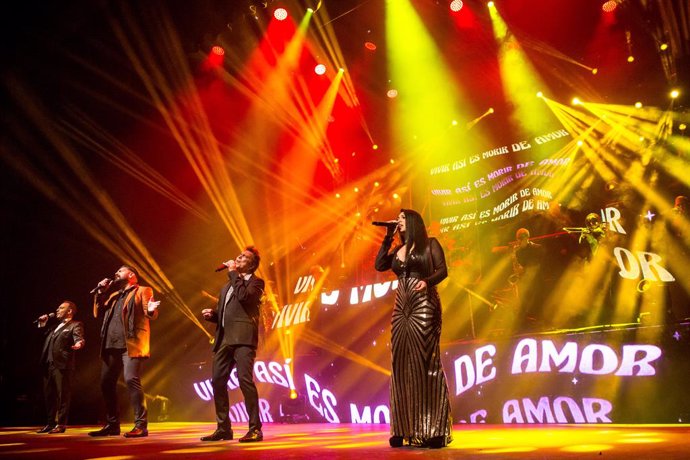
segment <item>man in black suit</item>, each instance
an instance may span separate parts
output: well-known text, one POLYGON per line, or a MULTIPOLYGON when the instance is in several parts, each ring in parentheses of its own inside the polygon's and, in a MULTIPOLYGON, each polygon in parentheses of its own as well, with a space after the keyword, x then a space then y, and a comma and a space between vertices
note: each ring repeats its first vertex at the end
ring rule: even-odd
POLYGON ((259 411, 257 390, 253 380, 253 370, 258 340, 259 309, 265 285, 263 280, 254 275, 259 265, 260 257, 258 250, 252 246, 248 246, 236 259, 224 263, 228 270, 228 283, 222 288, 219 299, 217 309, 203 309, 202 314, 205 320, 217 323, 214 345, 213 373, 212 381, 217 422, 217 429, 212 435, 201 437, 202 441, 233 440, 233 434, 229 417, 229 402, 227 388, 227 383, 233 367, 237 366, 237 373, 249 418, 249 431, 238 442, 257 442, 263 440, 259 411))
POLYGON ((85 343, 83 322, 73 320, 77 310, 76 304, 66 300, 61 303, 54 314, 40 316, 38 322, 38 328, 46 328, 46 336, 41 357, 41 365, 43 374, 44 394, 47 413, 47 424, 36 433, 65 433, 71 398, 71 388, 75 365, 75 351, 81 349, 85 343))

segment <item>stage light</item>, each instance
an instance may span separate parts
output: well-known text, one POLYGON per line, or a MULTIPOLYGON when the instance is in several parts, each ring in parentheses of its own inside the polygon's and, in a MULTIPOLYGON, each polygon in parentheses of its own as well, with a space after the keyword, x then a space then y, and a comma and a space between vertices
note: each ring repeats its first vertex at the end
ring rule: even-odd
POLYGON ((334 163, 339 163, 339 158, 335 158, 334 161, 334 163))
POLYGON ((393 198, 397 200, 398 198, 399 200, 400 196, 398 193, 394 193, 392 196, 393 198))
POLYGON ((335 196, 338 200, 341 196, 341 195, 340 193, 336 193, 335 196))
POLYGON ((610 0, 612 1, 606 1, 602 6, 602 10, 607 13, 613 12, 616 8, 617 7, 617 3, 618 2, 610 0))
POLYGON ((637 102, 634 104, 635 108, 642 108, 643 104, 641 102, 637 102))
POLYGON ((582 140, 578 140, 577 143, 578 146, 582 146, 583 145, 583 141, 582 140))
POLYGON ((662 43, 659 48, 662 51, 664 51, 668 49, 668 44, 664 43, 662 43))
POLYGON ((536 96, 539 98, 543 98, 543 93, 540 91, 536 93, 536 96))
POLYGON ((494 113, 494 109, 491 107, 490 107, 487 112, 490 114, 493 114, 494 113))
POLYGON ((223 56, 225 53, 224 48, 218 45, 214 45, 211 49, 211 52, 216 55, 219 56, 223 56))
POLYGON ((629 57, 628 55, 627 62, 631 63, 634 62, 635 59, 634 56, 630 55, 629 57))
POLYGON ((281 7, 274 10, 274 16, 276 20, 282 21, 288 18, 288 13, 286 9, 281 7))
POLYGON ((583 103, 578 99, 580 98, 574 97, 571 102, 573 106, 574 105, 580 105, 583 103))
POLYGON ((373 51, 377 49, 376 45, 373 42, 367 41, 364 45, 367 50, 373 51))
POLYGON ((670 97, 673 99, 677 99, 680 94, 681 93, 677 90, 673 90, 670 93, 670 97))
POLYGON ((487 4, 487 5, 489 8, 493 8, 494 7, 494 3, 493 1, 489 1, 487 4))
POLYGON ((451 123, 452 126, 457 126, 458 124, 457 120, 452 120, 451 123))
POLYGON ((376 188, 380 186, 380 183, 377 181, 374 182, 374 187, 376 187, 376 188))
POLYGON ((319 64, 315 66, 314 71, 317 75, 324 75, 326 72, 326 66, 323 64, 319 64))
POLYGON ((460 0, 455 0, 451 1, 449 6, 451 11, 453 12, 457 12, 461 10, 463 6, 463 2, 460 0))
POLYGON ((390 159, 390 164, 394 164, 395 162, 395 160, 394 159, 390 159))
POLYGON ((357 193, 359 192, 359 188, 358 187, 354 187, 353 190, 356 194, 357 193))
POLYGON ((687 125, 684 123, 680 123, 678 127, 680 131, 685 131, 687 129, 687 125))
POLYGON ((392 89, 387 91, 387 97, 392 99, 396 97, 397 97, 398 93, 399 92, 395 89, 392 89))
POLYGON ((378 150, 378 148, 379 148, 377 144, 373 144, 372 147, 373 150, 378 150))
POLYGON ((593 68, 591 71, 593 75, 596 75, 598 72, 598 68, 593 68))

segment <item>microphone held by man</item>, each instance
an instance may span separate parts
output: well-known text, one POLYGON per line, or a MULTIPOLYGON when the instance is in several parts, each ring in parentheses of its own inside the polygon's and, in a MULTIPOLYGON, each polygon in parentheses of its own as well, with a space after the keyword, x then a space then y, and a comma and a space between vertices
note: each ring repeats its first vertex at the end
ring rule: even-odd
POLYGON ((35 320, 34 320, 32 324, 39 324, 39 326, 42 324, 46 323, 49 319, 55 318, 55 313, 48 313, 50 314, 46 314, 42 315, 35 320))
POLYGON ((99 282, 97 286, 90 291, 91 295, 95 294, 99 294, 103 293, 106 289, 110 287, 113 282, 113 280, 109 278, 105 278, 99 282))
POLYGON ((213 271, 218 272, 228 269, 233 270, 231 269, 235 269, 236 265, 236 260, 228 260, 220 265, 213 271))

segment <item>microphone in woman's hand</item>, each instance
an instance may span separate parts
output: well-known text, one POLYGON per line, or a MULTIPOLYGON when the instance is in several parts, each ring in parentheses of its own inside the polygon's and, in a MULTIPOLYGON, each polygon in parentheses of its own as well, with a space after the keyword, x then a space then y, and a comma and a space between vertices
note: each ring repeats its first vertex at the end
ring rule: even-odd
POLYGON ((372 225, 377 226, 387 227, 388 228, 395 227, 399 224, 398 223, 395 219, 390 221, 372 221, 372 225))

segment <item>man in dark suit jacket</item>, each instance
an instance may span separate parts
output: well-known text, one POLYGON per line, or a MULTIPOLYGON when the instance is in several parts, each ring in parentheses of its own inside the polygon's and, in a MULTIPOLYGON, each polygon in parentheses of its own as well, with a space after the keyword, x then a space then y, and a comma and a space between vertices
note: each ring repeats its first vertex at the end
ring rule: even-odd
POLYGON ((82 349, 85 343, 83 322, 73 320, 77 307, 73 302, 65 300, 61 303, 54 314, 40 316, 38 322, 38 327, 46 329, 46 336, 42 351, 41 362, 43 374, 44 394, 47 413, 47 424, 36 433, 65 433, 71 398, 71 388, 75 365, 75 350, 82 349))
POLYGON ((213 373, 212 381, 217 422, 217 429, 212 435, 201 437, 202 441, 232 440, 233 436, 229 414, 229 404, 227 384, 232 369, 236 365, 239 382, 249 417, 249 431, 238 442, 257 442, 263 439, 259 411, 257 390, 253 380, 253 370, 258 340, 259 309, 265 285, 263 280, 254 275, 259 265, 260 257, 258 250, 252 246, 248 246, 236 259, 224 263, 228 269, 228 283, 222 288, 219 299, 217 309, 203 309, 202 314, 205 320, 217 323, 214 345, 213 373))
POLYGON ((101 373, 101 389, 106 405, 106 425, 100 430, 89 432, 90 436, 108 436, 120 434, 120 425, 116 387, 120 374, 124 372, 124 379, 127 386, 135 417, 135 427, 125 434, 126 438, 148 437, 148 415, 144 391, 141 382, 141 373, 144 360, 150 357, 150 320, 155 320, 158 316, 159 301, 154 301, 152 288, 138 285, 138 271, 130 265, 123 265, 117 270, 114 280, 104 279, 99 284, 99 289, 95 296, 93 309, 94 317, 103 316, 100 356, 103 362, 101 373))

